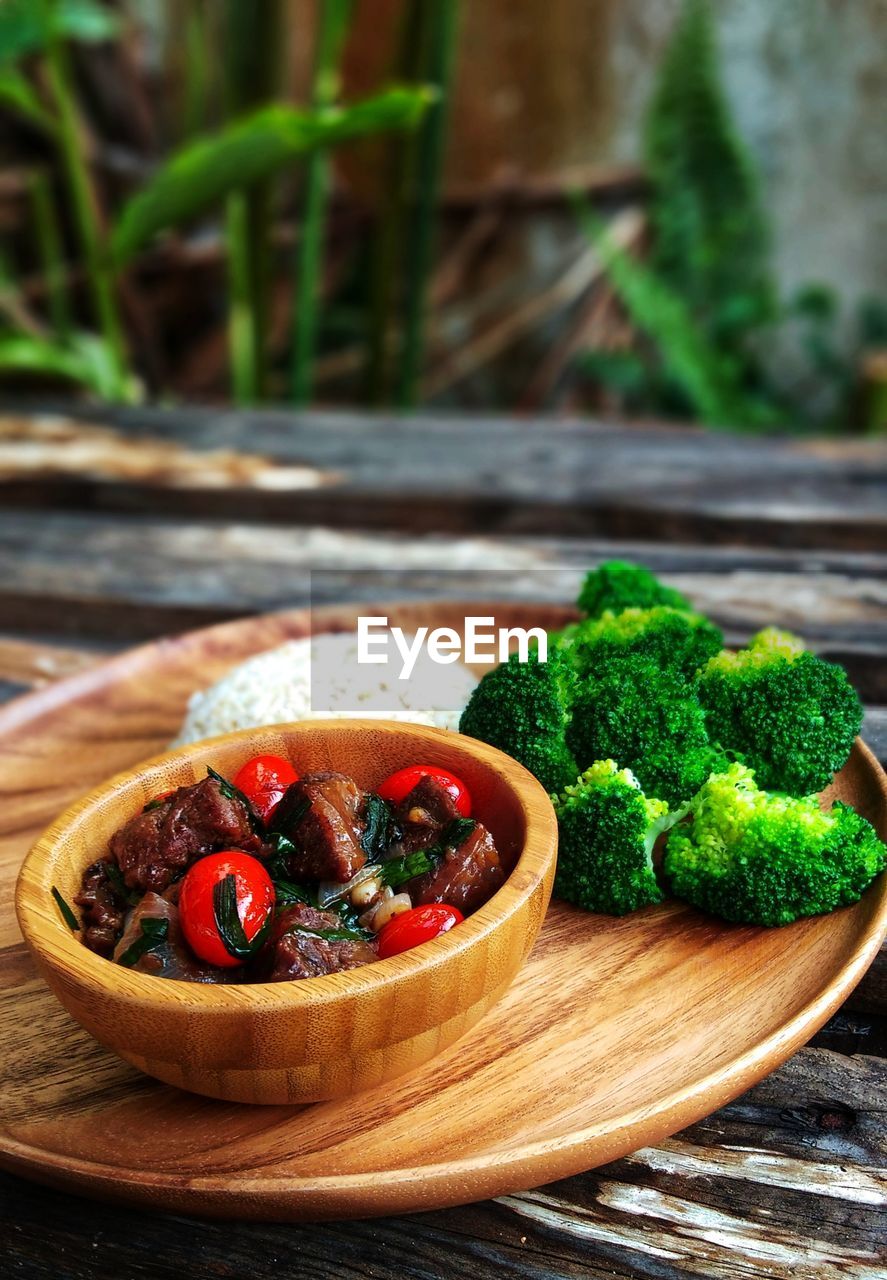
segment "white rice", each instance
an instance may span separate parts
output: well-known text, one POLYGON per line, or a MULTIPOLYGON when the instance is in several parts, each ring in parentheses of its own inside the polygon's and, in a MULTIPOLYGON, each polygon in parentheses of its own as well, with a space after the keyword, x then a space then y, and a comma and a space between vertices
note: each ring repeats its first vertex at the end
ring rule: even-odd
POLYGON ((410 681, 399 681, 392 666, 358 666, 356 637, 352 632, 292 641, 241 662, 209 688, 191 695, 185 720, 173 745, 181 745, 232 731, 301 720, 359 715, 407 721, 457 730, 460 713, 477 681, 475 675, 460 662, 442 666, 421 658, 410 681), (323 707, 312 710, 312 661, 315 665, 315 693, 323 673, 323 707))

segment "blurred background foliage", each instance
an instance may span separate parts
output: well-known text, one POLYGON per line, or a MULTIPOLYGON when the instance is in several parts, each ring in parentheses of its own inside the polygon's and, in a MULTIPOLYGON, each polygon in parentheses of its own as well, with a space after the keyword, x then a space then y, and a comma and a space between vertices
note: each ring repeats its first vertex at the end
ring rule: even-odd
MULTIPOLYGON (((887 430, 887 309, 875 266, 865 283, 820 278, 818 259, 786 273, 760 155, 741 131, 726 85, 722 36, 734 0, 675 0, 659 7, 660 42, 648 50, 643 108, 628 99, 639 76, 618 75, 619 57, 652 41, 636 5, 564 0, 471 6, 449 0, 1 0, 0 5, 0 220, 0 378, 7 389, 79 391, 109 400, 276 402, 604 412, 627 417, 694 419, 716 428, 887 430), (619 158, 627 119, 634 137, 632 161, 619 158)), ((820 44, 842 34, 823 28, 823 0, 814 0, 796 13, 820 44)))

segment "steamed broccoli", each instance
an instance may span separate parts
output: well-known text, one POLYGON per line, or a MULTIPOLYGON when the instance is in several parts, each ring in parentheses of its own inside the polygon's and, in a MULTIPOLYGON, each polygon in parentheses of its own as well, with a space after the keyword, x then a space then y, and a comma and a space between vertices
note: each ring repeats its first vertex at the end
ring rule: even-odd
POLYGON ((692 606, 689 600, 676 590, 666 586, 646 567, 619 560, 611 560, 603 563, 587 574, 577 600, 577 605, 581 612, 591 618, 596 618, 607 611, 618 613, 627 608, 647 609, 660 605, 692 612, 692 606))
POLYGON ((691 676, 722 648, 723 636, 719 629, 701 615, 664 606, 656 606, 650 609, 628 608, 617 614, 607 611, 597 619, 588 619, 567 627, 559 638, 559 644, 569 655, 581 678, 596 674, 627 653, 649 658, 660 665, 691 676))
POLYGON ((635 909, 662 901, 663 895, 653 868, 652 851, 658 834, 680 818, 680 812, 670 815, 666 802, 647 798, 630 769, 620 769, 613 760, 598 760, 554 800, 559 829, 559 846, 554 894, 587 910, 621 916, 635 909))
POLYGON ((711 777, 691 803, 692 823, 674 828, 668 838, 663 871, 674 895, 729 921, 772 926, 786 924, 805 916, 824 913, 857 901, 874 877, 887 866, 887 850, 869 823, 848 806, 837 801, 829 813, 822 813, 815 796, 798 799, 757 789, 752 771, 736 762, 722 774, 711 777))
POLYGON ((862 705, 843 669, 806 651, 801 640, 785 632, 768 629, 755 636, 746 649, 735 652, 725 651, 710 659, 698 676, 699 699, 706 712, 710 738, 741 756, 754 771, 760 786, 801 796, 820 791, 847 760, 862 719, 862 705))
POLYGON ((646 793, 666 800, 672 806, 692 797, 712 771, 727 763, 722 753, 710 744, 703 713, 692 685, 680 673, 662 668, 642 655, 626 654, 614 660, 586 680, 574 702, 572 719, 565 738, 581 769, 595 760, 611 757, 634 772, 646 793))
POLYGON ((526 663, 521 663, 516 654, 484 676, 473 691, 460 719, 460 732, 480 739, 506 752, 528 768, 550 792, 558 791, 576 778, 579 768, 564 739, 570 708, 575 692, 576 676, 564 655, 555 650, 549 652, 547 662, 541 663, 533 652, 526 663))

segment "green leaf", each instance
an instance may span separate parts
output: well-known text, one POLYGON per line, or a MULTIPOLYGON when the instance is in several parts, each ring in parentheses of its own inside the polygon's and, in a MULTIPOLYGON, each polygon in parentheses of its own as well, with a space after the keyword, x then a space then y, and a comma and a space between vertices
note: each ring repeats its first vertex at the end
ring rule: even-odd
POLYGON ((416 851, 410 854, 387 860, 382 866, 379 879, 392 889, 397 889, 415 877, 436 869, 442 855, 435 847, 416 851))
POLYGON ((650 220, 654 233, 650 264, 659 277, 680 295, 698 323, 707 328, 732 315, 735 323, 721 331, 722 341, 736 346, 754 326, 774 318, 775 290, 768 261, 769 235, 753 159, 737 130, 724 89, 711 0, 685 0, 662 62, 644 126, 644 162, 651 183, 650 220))
POLYGON ((770 426, 768 406, 757 403, 745 393, 738 379, 735 361, 711 343, 693 316, 682 296, 650 268, 634 259, 613 242, 605 228, 582 195, 577 193, 574 201, 580 221, 601 255, 602 263, 612 284, 635 325, 655 343, 666 372, 681 388, 702 420, 714 427, 770 426))
POLYGON ((276 906, 277 910, 299 903, 316 907, 317 903, 316 894, 305 886, 294 883, 284 878, 278 878, 272 877, 275 891, 276 906))
POLYGON ((239 914, 237 895, 237 882, 234 874, 228 873, 213 886, 213 902, 215 923, 221 940, 225 948, 232 957, 240 961, 245 961, 255 954, 265 942, 270 932, 272 913, 268 912, 260 928, 251 940, 247 939, 239 914))
POLYGON ((452 820, 442 832, 439 840, 436 844, 401 857, 390 859, 382 864, 380 875, 381 881, 395 890, 415 877, 436 869, 448 849, 458 849, 473 832, 476 825, 474 819, 458 817, 452 820))
POLYGON ((207 766, 207 774, 218 783, 220 792, 225 798, 239 801, 246 810, 252 830, 257 835, 264 837, 265 827, 245 793, 211 767, 207 766))
POLYGON ((267 843, 271 846, 272 852, 266 865, 273 882, 287 882, 289 873, 289 859, 296 851, 294 843, 278 831, 268 834, 267 843))
POLYGON ((77 931, 80 926, 75 914, 56 886, 52 886, 51 893, 65 922, 72 931, 77 931))
POLYGON ((137 905, 141 898, 137 891, 128 889, 119 866, 117 863, 107 860, 105 864, 106 874, 115 892, 120 899, 132 906, 137 905))
POLYGON ((110 349, 103 340, 93 335, 81 332, 73 335, 66 343, 27 334, 12 333, 0 334, 0 374, 40 374, 73 382, 85 387, 106 399, 123 399, 133 402, 138 398, 138 386, 132 378, 121 381, 118 365, 110 349))
POLYGON ((144 955, 160 946, 167 938, 169 931, 169 920, 165 918, 143 916, 140 922, 141 930, 141 936, 130 945, 119 958, 118 963, 126 967, 132 967, 144 955))
POLYGON ((365 830, 359 842, 368 862, 377 862, 381 860, 390 842, 392 822, 391 809, 387 802, 380 796, 370 792, 366 798, 364 809, 365 830))
POLYGON ((265 107, 237 121, 216 134, 186 146, 156 173, 153 179, 124 206, 112 239, 112 252, 117 265, 123 264, 156 233, 194 218, 233 191, 263 180, 314 148, 331 146, 366 134, 415 127, 433 96, 428 89, 395 87, 351 106, 304 110, 280 104, 265 107))
POLYGON ((439 847, 443 850, 460 848, 473 832, 477 824, 473 818, 457 817, 450 822, 442 833, 439 847))
POLYGON ((19 72, 11 68, 0 68, 0 104, 48 133, 54 133, 56 129, 55 121, 45 109, 37 92, 27 78, 19 72))
POLYGON ((50 8, 48 22, 39 0, 3 0, 0 4, 0 65, 46 49, 53 29, 60 38, 94 43, 114 39, 119 32, 121 24, 118 16, 96 0, 59 0, 50 8))

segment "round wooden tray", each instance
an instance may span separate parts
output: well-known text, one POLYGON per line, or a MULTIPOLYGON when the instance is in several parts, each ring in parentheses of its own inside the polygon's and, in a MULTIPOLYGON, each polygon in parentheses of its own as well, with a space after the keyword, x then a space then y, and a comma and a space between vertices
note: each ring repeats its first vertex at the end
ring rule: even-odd
MULTIPOLYGON (((36 975, 16 926, 12 905, 14 881, 23 855, 41 829, 75 797, 109 775, 163 748, 180 724, 187 696, 248 654, 309 632, 309 614, 301 611, 233 623, 152 644, 9 705, 0 714, 0 1034, 0 1165, 26 1177, 93 1196, 182 1212, 271 1219, 354 1217, 432 1208, 515 1191, 575 1173, 662 1138, 724 1104, 784 1060, 816 1030, 847 995, 873 958, 887 923, 887 877, 882 877, 857 906, 780 930, 730 926, 673 903, 614 921, 553 904, 536 947, 512 988, 469 1034, 423 1069, 348 1100, 295 1108, 245 1106, 215 1102, 158 1084, 112 1057, 70 1020, 36 975)), ((569 612, 552 606, 432 604, 391 606, 389 616, 403 627, 460 625, 466 613, 495 614, 499 626, 560 626, 569 612)), ((833 788, 887 833, 887 781, 871 753, 859 742, 833 788)), ((314 610, 314 629, 351 629, 358 608, 314 610)))

